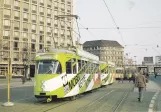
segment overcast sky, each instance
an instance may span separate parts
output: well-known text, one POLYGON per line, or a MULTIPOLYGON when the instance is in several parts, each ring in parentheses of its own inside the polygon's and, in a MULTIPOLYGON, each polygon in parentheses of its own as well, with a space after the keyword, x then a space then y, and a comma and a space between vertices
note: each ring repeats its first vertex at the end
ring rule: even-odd
POLYGON ((106 3, 117 25, 120 29, 123 38, 121 38, 121 37, 117 30, 113 20, 111 17, 103 0, 74 0, 74 14, 78 15, 81 18, 78 20, 79 24, 81 37, 81 41, 82 43, 89 40, 98 40, 102 39, 107 40, 115 40, 125 47, 125 53, 129 53, 129 57, 133 58, 134 60, 134 56, 137 56, 137 62, 140 64, 144 56, 155 56, 161 54, 161 4, 161 0, 105 0, 106 3), (160 46, 160 47, 157 47, 157 43, 160 46), (84 28, 89 28, 88 30, 84 28))

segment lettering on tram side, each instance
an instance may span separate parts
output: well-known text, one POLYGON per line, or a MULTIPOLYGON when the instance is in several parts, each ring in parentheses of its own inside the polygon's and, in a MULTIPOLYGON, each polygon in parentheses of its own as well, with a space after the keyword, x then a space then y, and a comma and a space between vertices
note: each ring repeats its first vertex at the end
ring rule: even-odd
POLYGON ((103 81, 106 83, 106 82, 109 78, 109 74, 108 73, 107 77, 102 80, 103 81))
POLYGON ((79 82, 80 78, 80 77, 81 76, 77 75, 69 82, 69 86, 70 90, 74 88, 77 83, 79 82))
POLYGON ((78 86, 79 84, 79 89, 81 89, 83 85, 86 80, 84 79, 86 79, 86 75, 85 74, 81 80, 80 79, 78 86))
POLYGON ((64 88, 64 91, 66 95, 69 91, 69 87, 68 82, 67 75, 66 73, 63 77, 62 75, 62 80, 64 88))
POLYGON ((91 81, 92 80, 91 75, 90 75, 87 80, 85 84, 86 86, 87 88, 88 86, 91 81))

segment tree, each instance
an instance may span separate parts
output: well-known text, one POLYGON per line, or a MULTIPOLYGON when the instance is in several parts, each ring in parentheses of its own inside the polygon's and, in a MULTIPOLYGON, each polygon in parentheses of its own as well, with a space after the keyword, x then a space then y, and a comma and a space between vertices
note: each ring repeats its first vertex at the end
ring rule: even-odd
POLYGON ((31 49, 29 48, 23 48, 22 55, 22 60, 24 68, 24 76, 27 78, 31 77, 30 76, 30 65, 33 63, 31 53, 31 49))

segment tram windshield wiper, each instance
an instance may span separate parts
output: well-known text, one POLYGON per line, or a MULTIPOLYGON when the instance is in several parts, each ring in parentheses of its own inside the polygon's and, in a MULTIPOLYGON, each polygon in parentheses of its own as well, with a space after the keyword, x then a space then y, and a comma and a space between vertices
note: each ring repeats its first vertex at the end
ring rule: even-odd
POLYGON ((52 70, 49 70, 45 73, 44 74, 50 73, 49 72, 52 70))

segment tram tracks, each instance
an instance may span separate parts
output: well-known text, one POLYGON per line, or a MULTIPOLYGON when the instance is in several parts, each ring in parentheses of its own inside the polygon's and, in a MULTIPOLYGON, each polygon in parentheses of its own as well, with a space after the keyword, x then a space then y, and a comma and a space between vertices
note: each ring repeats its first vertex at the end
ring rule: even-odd
POLYGON ((123 90, 124 89, 116 90, 116 89, 111 91, 105 95, 97 99, 93 102, 92 102, 85 106, 80 108, 80 109, 77 110, 77 112, 106 112, 108 111, 113 112, 117 112, 121 110, 121 108, 126 100, 126 99, 129 95, 132 89, 132 87, 127 88, 129 89, 123 90))
POLYGON ((43 100, 39 100, 33 101, 35 102, 29 105, 31 106, 28 105, 23 109, 17 112, 48 112, 50 110, 57 108, 73 101, 68 101, 60 100, 53 102, 47 103, 45 99, 43 100), (28 107, 30 108, 27 108, 28 107))
MULTIPOLYGON (((76 107, 76 104, 79 105, 73 112, 108 112, 106 111, 113 112, 120 112, 127 98, 131 91, 132 87, 127 88, 121 87, 119 88, 121 89, 115 88, 108 89, 104 88, 100 89, 101 91, 96 94, 94 94, 90 95, 90 93, 84 96, 85 95, 82 95, 83 97, 79 99, 72 101, 67 99, 59 100, 54 101, 49 103, 46 103, 46 100, 35 100, 37 99, 30 97, 32 98, 22 101, 23 100, 16 102, 22 105, 22 108, 18 110, 14 111, 17 112, 52 112, 65 108, 64 109, 67 107, 70 106, 70 107, 75 105, 76 107), (79 104, 80 102, 80 106, 79 104)), ((62 110, 64 111, 66 110, 62 110)))

